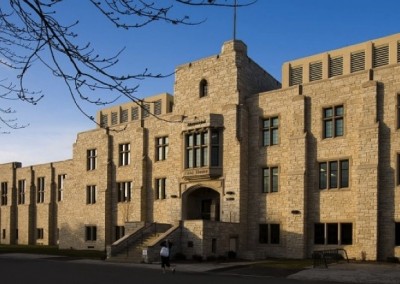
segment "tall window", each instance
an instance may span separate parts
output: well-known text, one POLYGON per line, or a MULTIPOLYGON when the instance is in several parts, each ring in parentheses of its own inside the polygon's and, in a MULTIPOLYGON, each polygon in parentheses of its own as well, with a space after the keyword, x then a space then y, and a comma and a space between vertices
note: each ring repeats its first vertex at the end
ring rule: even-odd
POLYGON ((349 187, 349 160, 338 160, 340 161, 335 161, 323 162, 319 163, 319 189, 345 188, 349 187))
POLYGON ((199 88, 199 95, 200 97, 204 97, 208 96, 208 84, 207 80, 203 79, 204 80, 201 80, 199 88))
POLYGON ((44 239, 44 229, 42 228, 38 228, 36 229, 37 239, 44 239))
POLYGON ((155 180, 156 194, 156 199, 165 199, 166 197, 166 178, 160 178, 155 180))
POLYGON ((108 115, 106 114, 101 114, 101 121, 100 123, 102 128, 108 127, 108 115))
POLYGON ((160 100, 158 100, 154 102, 154 114, 157 115, 161 115, 162 111, 162 101, 160 100))
POLYGON ((85 240, 88 241, 96 241, 97 239, 97 227, 95 226, 85 226, 85 240))
POLYGON ((119 182, 117 183, 118 195, 118 202, 126 202, 131 201, 131 182, 119 182))
POLYGON ((352 223, 314 223, 314 244, 318 244, 325 245, 329 244, 342 245, 351 245, 353 236, 353 229, 352 223))
POLYGON ((323 137, 326 138, 330 138, 334 137, 343 136, 344 130, 344 109, 342 105, 341 106, 337 106, 328 108, 324 108, 323 113, 323 137))
POLYGON ((45 191, 45 178, 43 177, 39 177, 37 180, 37 203, 44 203, 45 191))
POLYGON ((132 107, 131 110, 131 120, 138 120, 139 118, 139 107, 132 107))
POLYGON ((18 191, 17 203, 20 204, 25 204, 25 200, 26 186, 26 181, 24 180, 18 180, 18 187, 17 191, 18 191))
POLYGON ((265 193, 278 192, 279 180, 279 171, 278 167, 269 167, 267 168, 263 168, 263 175, 262 192, 265 193))
MULTIPOLYGON (((396 111, 397 113, 396 112, 397 120, 397 129, 400 129, 400 93, 398 93, 397 96, 397 106, 396 111)), ((400 52, 399 53, 400 55, 400 52)))
POLYGON ((63 199, 64 188, 64 184, 66 176, 65 174, 60 174, 62 175, 58 175, 58 180, 57 195, 57 199, 58 201, 62 201, 63 199))
POLYGON ((88 150, 87 151, 87 170, 95 170, 97 166, 97 150, 95 149, 90 149, 88 150))
POLYGON ((96 202, 97 193, 96 186, 94 185, 88 185, 86 189, 86 197, 87 195, 86 202, 88 204, 95 204, 96 202))
POLYGON ((114 125, 118 124, 118 113, 116 112, 111 112, 111 125, 114 125))
POLYGON ((2 182, 1 185, 1 201, 0 205, 7 205, 8 201, 8 186, 7 182, 2 182))
POLYGON ((149 117, 150 113, 150 104, 147 103, 143 105, 142 110, 142 118, 146 118, 149 117))
POLYGON ((123 123, 128 122, 128 109, 121 109, 120 114, 120 122, 123 123))
POLYGON ((166 137, 162 137, 156 138, 156 161, 166 160, 168 155, 169 145, 168 146, 169 141, 168 136, 164 136, 166 137))
POLYGON ((259 224, 259 243, 266 244, 279 244, 280 242, 280 224, 259 224))
POLYGON ((200 131, 189 133, 185 135, 185 146, 186 150, 185 155, 186 159, 185 164, 185 168, 196 168, 205 167, 209 166, 216 167, 220 166, 221 162, 220 145, 221 141, 220 133, 218 129, 207 129, 200 131), (211 134, 211 139, 209 138, 211 134))
POLYGON ((395 246, 400 246, 400 222, 396 222, 395 225, 395 246))
POLYGON ((115 240, 117 240, 125 236, 125 227, 123 226, 115 226, 115 240))
POLYGON ((279 124, 279 118, 277 117, 272 117, 263 120, 263 146, 267 146, 276 145, 279 143, 279 134, 278 130, 279 124))
POLYGON ((125 166, 130 164, 130 144, 128 143, 124 144, 120 144, 119 147, 119 165, 121 166, 125 166))

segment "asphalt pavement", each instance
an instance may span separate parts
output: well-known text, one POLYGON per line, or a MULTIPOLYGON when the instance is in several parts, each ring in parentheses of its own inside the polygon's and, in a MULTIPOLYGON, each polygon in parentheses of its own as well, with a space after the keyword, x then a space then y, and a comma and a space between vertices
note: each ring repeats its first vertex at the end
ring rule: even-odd
MULTIPOLYGON (((193 263, 185 262, 172 264, 176 267, 176 273, 220 273, 234 275, 244 275, 258 277, 280 277, 305 281, 350 283, 379 284, 400 284, 400 264, 390 263, 364 262, 356 262, 331 264, 326 268, 315 268, 309 267, 305 269, 290 269, 272 268, 256 265, 258 262, 252 262, 245 261, 241 262, 197 262, 193 263)), ((145 264, 127 263, 115 263, 101 260, 79 259, 68 258, 60 256, 36 255, 15 253, 13 254, 0 254, 0 258, 10 258, 51 259, 51 258, 68 261, 76 263, 82 263, 113 266, 121 266, 138 267, 146 269, 155 269, 161 272, 160 263, 145 264)))

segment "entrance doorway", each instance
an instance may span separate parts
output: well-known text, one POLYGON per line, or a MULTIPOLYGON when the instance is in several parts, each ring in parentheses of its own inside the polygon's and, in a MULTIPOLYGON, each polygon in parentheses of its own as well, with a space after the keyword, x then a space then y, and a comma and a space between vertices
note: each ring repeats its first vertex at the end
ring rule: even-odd
POLYGON ((220 194, 216 191, 210 188, 204 187, 196 187, 198 188, 189 189, 183 196, 183 220, 205 220, 220 221, 220 194))

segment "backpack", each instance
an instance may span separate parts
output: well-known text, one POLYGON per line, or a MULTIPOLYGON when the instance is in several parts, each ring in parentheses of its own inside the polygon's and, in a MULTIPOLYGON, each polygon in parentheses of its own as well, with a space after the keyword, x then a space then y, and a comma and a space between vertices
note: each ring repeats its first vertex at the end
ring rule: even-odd
POLYGON ((164 245, 161 249, 160 254, 160 256, 167 257, 169 256, 169 249, 166 247, 164 245))

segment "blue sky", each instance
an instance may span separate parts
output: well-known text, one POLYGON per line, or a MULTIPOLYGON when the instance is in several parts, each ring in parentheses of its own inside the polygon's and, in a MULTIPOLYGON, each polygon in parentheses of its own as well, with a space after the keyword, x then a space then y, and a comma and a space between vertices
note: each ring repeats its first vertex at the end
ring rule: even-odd
MULTIPOLYGON (((322 52, 382 37, 400 32, 399 22, 400 0, 334 0, 259 0, 256 4, 238 9, 237 16, 237 38, 245 42, 248 47, 248 55, 277 79, 281 81, 281 67, 284 62, 322 52)), ((57 15, 62 21, 71 22, 79 18, 81 22, 74 31, 78 33, 82 42, 91 42, 97 51, 109 56, 125 47, 120 63, 115 70, 121 73, 140 73, 146 68, 155 73, 170 74, 178 65, 220 53, 223 42, 233 39, 233 9, 223 8, 193 8, 175 4, 174 13, 178 15, 188 15, 194 20, 206 20, 203 24, 195 26, 176 26, 158 22, 140 29, 127 31, 117 30, 91 7, 87 1, 77 0, 68 0, 57 15)), ((29 88, 43 91, 46 97, 36 106, 20 102, 10 105, 16 109, 19 123, 29 123, 29 127, 13 131, 9 134, 0 134, 0 164, 18 160, 25 166, 63 160, 72 158, 72 146, 76 139, 76 134, 96 127, 92 122, 80 113, 73 103, 63 82, 53 77, 49 71, 38 64, 28 78, 29 88)), ((173 76, 167 78, 140 81, 137 97, 145 97, 164 92, 173 93, 173 76)), ((85 111, 94 116, 101 107, 83 104, 85 111)), ((0 65, 0 78, 13 78, 11 72, 0 65)), ((2 108, 5 102, 0 100, 2 108)), ((127 101, 122 99, 118 103, 127 101)))

